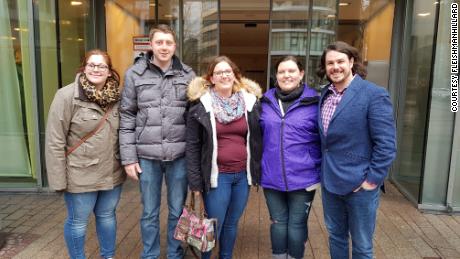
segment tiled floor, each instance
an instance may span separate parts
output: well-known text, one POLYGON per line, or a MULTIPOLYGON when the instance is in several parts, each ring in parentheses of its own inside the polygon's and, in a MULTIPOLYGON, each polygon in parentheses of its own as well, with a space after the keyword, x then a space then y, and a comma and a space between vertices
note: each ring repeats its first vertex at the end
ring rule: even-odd
MULTIPOLYGON (((402 196, 393 185, 387 183, 387 193, 382 196, 375 239, 375 258, 460 258, 460 216, 422 214, 402 196)), ((14 253, 14 258, 68 258, 63 238, 63 224, 66 212, 62 197, 54 194, 0 194, 0 222, 3 232, 7 232, 7 244, 0 252, 0 258, 11 258, 14 253)), ((250 201, 240 222, 239 232, 234 254, 234 258, 244 259, 271 258, 269 232, 270 222, 262 191, 251 190, 250 201)), ((117 213, 118 222, 117 243, 117 258, 138 258, 142 247, 139 226, 139 217, 141 209, 138 187, 136 183, 130 181, 125 184, 123 193, 117 213)), ((322 213, 322 206, 319 194, 315 199, 309 222, 309 240, 305 258, 329 258, 326 229, 324 225, 322 213)), ((92 220, 88 232, 86 250, 89 258, 98 258, 98 245, 92 220)), ((165 250, 165 228, 167 212, 163 201, 161 215, 162 257, 165 250)))

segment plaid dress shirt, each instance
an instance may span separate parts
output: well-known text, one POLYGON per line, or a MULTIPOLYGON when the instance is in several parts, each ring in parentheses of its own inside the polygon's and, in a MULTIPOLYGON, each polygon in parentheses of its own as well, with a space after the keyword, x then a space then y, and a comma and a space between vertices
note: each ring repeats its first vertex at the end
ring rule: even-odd
POLYGON ((332 83, 328 88, 328 93, 322 105, 321 112, 323 127, 324 131, 324 135, 327 135, 327 132, 329 124, 337 107, 341 100, 345 91, 348 88, 346 88, 341 92, 340 93, 332 83))

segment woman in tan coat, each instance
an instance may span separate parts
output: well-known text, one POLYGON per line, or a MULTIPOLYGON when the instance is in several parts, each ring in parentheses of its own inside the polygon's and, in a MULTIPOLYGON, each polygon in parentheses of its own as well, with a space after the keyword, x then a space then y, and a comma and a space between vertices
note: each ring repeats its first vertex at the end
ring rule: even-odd
POLYGON ((64 193, 64 199, 67 207, 68 213, 64 228, 64 235, 70 258, 85 258, 85 237, 89 215, 94 212, 96 220, 96 230, 99 241, 101 258, 111 258, 115 256, 116 222, 115 210, 120 198, 121 186, 126 178, 119 161, 118 140, 119 117, 118 109, 120 94, 118 73, 113 69, 110 58, 106 52, 99 50, 92 50, 87 52, 74 82, 58 90, 50 107, 46 132, 46 161, 49 184, 52 189, 64 193))

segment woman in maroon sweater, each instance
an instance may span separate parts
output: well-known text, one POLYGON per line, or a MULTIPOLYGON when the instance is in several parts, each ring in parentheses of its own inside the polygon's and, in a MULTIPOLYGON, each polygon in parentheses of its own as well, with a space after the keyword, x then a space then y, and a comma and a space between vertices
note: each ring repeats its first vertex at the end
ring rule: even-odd
MULTIPOLYGON (((206 75, 191 82, 188 91, 188 97, 192 103, 188 113, 187 124, 186 155, 189 185, 191 190, 197 193, 203 194, 207 215, 211 218, 217 218, 217 237, 219 241, 219 258, 232 258, 232 253, 237 233, 238 222, 246 206, 248 198, 250 185, 258 185, 260 177, 261 139, 260 127, 258 122, 260 105, 257 98, 261 96, 261 90, 258 84, 242 77, 238 68, 228 57, 220 56, 211 61, 206 75)), ((210 252, 202 254, 202 258, 210 258, 210 252)))

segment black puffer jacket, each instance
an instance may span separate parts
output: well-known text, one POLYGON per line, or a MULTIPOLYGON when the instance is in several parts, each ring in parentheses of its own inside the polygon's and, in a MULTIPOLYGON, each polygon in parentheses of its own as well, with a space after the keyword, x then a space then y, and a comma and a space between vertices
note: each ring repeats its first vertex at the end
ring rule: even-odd
MULTIPOLYGON (((187 120, 186 156, 189 186, 192 191, 209 191, 210 188, 216 188, 218 175, 217 156, 217 140, 214 114, 212 110, 211 97, 208 91, 208 84, 203 78, 196 78, 190 85, 188 91, 189 100, 192 102, 188 115, 187 120)), ((260 181, 260 164, 262 149, 262 145, 261 132, 259 124, 260 110, 260 104, 257 98, 261 95, 260 87, 254 82, 244 78, 241 82, 246 109, 246 118, 248 125, 247 145, 248 155, 248 163, 246 169, 248 173, 248 183, 251 185, 259 185, 260 181)))
POLYGON ((152 56, 151 52, 139 59, 126 73, 120 108, 120 129, 119 136, 121 160, 123 165, 135 163, 141 158, 166 161, 170 161, 183 156, 185 152, 185 115, 187 107, 186 93, 188 85, 195 75, 191 68, 180 62, 177 57, 173 57, 172 69, 164 73, 150 62, 152 56))

